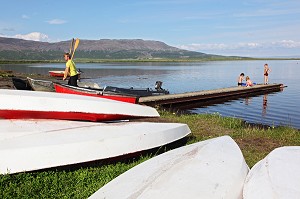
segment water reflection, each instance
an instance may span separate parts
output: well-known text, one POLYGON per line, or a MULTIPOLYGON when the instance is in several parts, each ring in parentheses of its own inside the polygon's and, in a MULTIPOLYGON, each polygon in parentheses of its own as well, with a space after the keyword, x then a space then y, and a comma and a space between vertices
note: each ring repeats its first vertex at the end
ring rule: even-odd
POLYGON ((250 104, 252 100, 252 98, 250 97, 245 97, 245 105, 250 105, 250 104))
POLYGON ((264 94, 263 99, 262 115, 264 118, 266 116, 267 112, 267 108, 268 94, 264 94))

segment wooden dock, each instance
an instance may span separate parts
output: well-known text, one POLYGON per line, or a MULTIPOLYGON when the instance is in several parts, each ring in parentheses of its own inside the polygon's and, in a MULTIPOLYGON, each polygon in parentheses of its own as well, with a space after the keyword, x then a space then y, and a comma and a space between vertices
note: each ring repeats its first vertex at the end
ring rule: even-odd
POLYGON ((282 91, 283 87, 283 84, 270 84, 266 85, 260 84, 259 85, 255 85, 251 87, 233 87, 211 90, 207 90, 177 94, 160 95, 156 96, 142 97, 139 99, 139 103, 151 106, 173 107, 173 108, 177 107, 184 108, 204 106, 210 104, 221 103, 225 101, 236 99, 243 97, 247 97, 252 96, 274 92, 282 91))

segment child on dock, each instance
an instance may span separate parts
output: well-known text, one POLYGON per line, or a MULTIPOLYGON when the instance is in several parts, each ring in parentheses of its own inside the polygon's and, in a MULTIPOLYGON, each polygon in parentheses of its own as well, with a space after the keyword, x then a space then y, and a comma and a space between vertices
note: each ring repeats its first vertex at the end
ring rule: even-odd
POLYGON ((247 76, 246 79, 246 87, 250 87, 254 85, 253 84, 249 76, 247 76))
POLYGON ((241 73, 239 77, 238 78, 238 86, 242 86, 242 82, 244 79, 244 73, 241 73))

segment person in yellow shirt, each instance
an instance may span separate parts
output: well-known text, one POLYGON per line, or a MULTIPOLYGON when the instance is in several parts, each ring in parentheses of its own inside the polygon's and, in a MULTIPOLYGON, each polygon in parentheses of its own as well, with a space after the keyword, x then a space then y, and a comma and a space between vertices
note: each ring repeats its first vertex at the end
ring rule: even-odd
POLYGON ((75 86, 77 87, 78 85, 77 86, 78 75, 75 63, 73 61, 71 58, 71 55, 69 53, 65 53, 64 56, 64 58, 66 62, 66 68, 64 72, 64 75, 63 80, 65 80, 68 76, 69 75, 70 77, 68 83, 68 85, 75 86))

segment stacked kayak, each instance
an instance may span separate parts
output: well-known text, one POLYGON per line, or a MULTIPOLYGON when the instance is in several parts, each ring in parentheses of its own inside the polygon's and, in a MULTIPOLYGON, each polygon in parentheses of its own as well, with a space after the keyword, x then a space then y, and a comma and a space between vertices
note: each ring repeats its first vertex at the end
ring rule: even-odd
POLYGON ((195 198, 224 199, 241 199, 244 182, 249 170, 239 147, 229 136, 225 136, 217 138, 211 139, 182 147, 165 153, 155 157, 140 164, 129 170, 102 187, 89 198, 141 198, 145 199, 150 198, 178 199, 187 198, 191 199, 195 198))
POLYGON ((98 121, 123 120, 127 119, 149 117, 159 117, 158 112, 154 108, 146 106, 101 98, 97 98, 86 96, 67 94, 48 92, 16 90, 0 89, 0 97, 1 101, 0 106, 0 118, 9 119, 56 119, 75 120, 98 121))
POLYGON ((103 123, 73 121, 53 120, 0 120, 0 155, 1 159, 0 164, 0 174, 15 173, 68 165, 112 158, 135 153, 154 148, 174 142, 190 134, 190 130, 186 124, 174 123, 125 122, 103 123))
POLYGON ((281 147, 274 150, 263 159, 254 165, 250 171, 247 177, 245 182, 243 194, 245 199, 264 199, 268 198, 285 199, 300 199, 300 146, 287 146, 285 147, 281 147))

